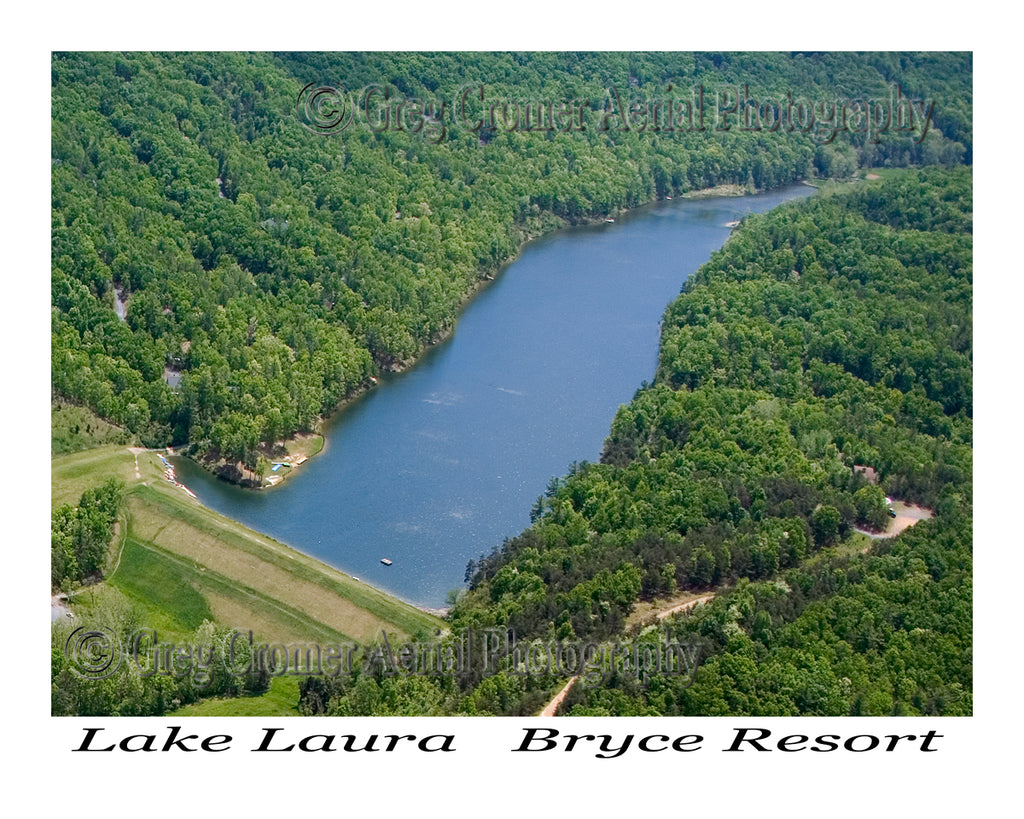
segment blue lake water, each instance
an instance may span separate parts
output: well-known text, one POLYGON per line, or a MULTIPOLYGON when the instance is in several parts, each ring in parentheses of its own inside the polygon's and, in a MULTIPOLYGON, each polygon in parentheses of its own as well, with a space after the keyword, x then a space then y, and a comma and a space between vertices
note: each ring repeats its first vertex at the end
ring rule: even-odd
POLYGON ((615 412, 656 369, 660 318, 687 278, 729 237, 728 222, 813 192, 807 185, 750 197, 668 201, 640 209, 609 224, 565 230, 536 241, 463 311, 453 337, 430 351, 411 371, 383 378, 377 388, 333 419, 325 430, 328 447, 279 488, 255 493, 221 482, 188 461, 177 459, 178 475, 207 506, 415 604, 443 607, 448 590, 462 586, 466 564, 529 526, 529 510, 552 477, 562 475, 573 461, 597 460, 615 412))

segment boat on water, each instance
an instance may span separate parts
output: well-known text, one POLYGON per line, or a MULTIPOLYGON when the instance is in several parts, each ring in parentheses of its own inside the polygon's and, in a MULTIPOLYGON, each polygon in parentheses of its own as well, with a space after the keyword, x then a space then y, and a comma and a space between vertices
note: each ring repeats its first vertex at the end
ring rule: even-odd
POLYGON ((386 558, 382 558, 380 562, 385 565, 388 566, 392 565, 392 561, 390 559, 386 558))

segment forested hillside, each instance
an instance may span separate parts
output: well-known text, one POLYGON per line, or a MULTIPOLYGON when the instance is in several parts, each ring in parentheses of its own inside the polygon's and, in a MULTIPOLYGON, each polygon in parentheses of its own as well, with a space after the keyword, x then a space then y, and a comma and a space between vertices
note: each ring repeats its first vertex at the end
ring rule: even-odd
MULTIPOLYGON (((400 368, 452 329, 460 304, 479 282, 511 258, 529 236, 659 198, 723 184, 765 189, 810 176, 846 176, 858 165, 971 162, 971 55, 810 54, 112 54, 57 54, 52 59, 52 367, 54 391, 134 433, 146 446, 192 443, 254 466, 257 446, 305 429, 381 371, 400 368), (906 96, 936 101, 928 135, 885 133, 876 144, 866 133, 842 133, 826 144, 812 133, 721 131, 663 133, 619 129, 536 133, 502 129, 474 131, 451 112, 444 139, 353 126, 337 137, 309 133, 296 116, 296 98, 308 83, 327 83, 355 90, 377 83, 398 97, 457 101, 466 86, 485 87, 489 100, 576 99, 601 109, 613 88, 637 98, 663 99, 677 89, 747 84, 758 93, 811 99, 889 97, 898 83, 906 96)), ((923 395, 954 411, 966 398, 949 393, 943 362, 935 362, 923 395)), ((697 375, 680 372, 664 378, 674 386, 697 375)), ((891 377, 906 380, 915 359, 891 377)))
MULTIPOLYGON (((700 641, 704 658, 692 686, 679 677, 613 675, 598 686, 573 686, 561 710, 573 714, 969 714, 972 708, 972 175, 972 57, 968 54, 811 54, 428 54, 54 53, 52 61, 52 387, 60 418, 57 449, 107 438, 152 447, 192 444, 191 454, 257 468, 259 447, 317 427, 323 417, 452 332, 460 307, 534 236, 653 201, 723 185, 752 192, 811 178, 850 178, 858 168, 884 168, 883 177, 747 219, 664 313, 658 371, 615 416, 599 464, 577 464, 535 503, 529 529, 467 566, 467 586, 448 616, 451 642, 468 629, 512 633, 521 641, 665 640, 700 641), (623 128, 631 102, 659 105, 724 88, 793 103, 902 98, 921 102, 916 130, 892 130, 751 128, 662 129, 649 107, 623 128), (379 100, 445 102, 411 132, 406 108, 338 132, 314 133, 302 119, 301 92, 315 83, 358 91, 379 85, 379 100), (542 111, 541 100, 569 101, 586 128, 512 128, 505 109, 542 111), (637 619, 638 607, 689 593, 716 599, 654 628, 637 619), (865 538, 888 524, 887 495, 935 512, 894 540, 865 538), (500 113, 496 127, 473 128, 490 103, 500 113), (466 98, 474 104, 468 119, 455 109, 466 98)), ((567 681, 477 666, 461 677, 364 675, 303 681, 300 706, 305 712, 340 714, 532 714, 567 681)), ((54 583, 100 570, 122 490, 111 482, 82 492, 79 510, 59 505, 53 520, 54 583)), ((173 701, 156 688, 110 692, 94 713, 159 713, 173 701)), ((222 691, 259 690, 259 680, 222 691)))
MULTIPOLYGON (((680 677, 654 677, 645 688, 627 673, 600 686, 575 686, 562 709, 577 714, 964 714, 971 712, 972 306, 972 178, 968 169, 912 171, 841 194, 787 205, 747 221, 695 276, 665 314, 658 374, 616 415, 600 464, 581 464, 537 502, 532 527, 468 569, 470 589, 450 615, 452 629, 513 629, 519 640, 616 640, 638 600, 685 590, 718 591, 718 598, 689 617, 663 621, 673 639, 701 641, 705 658, 690 689, 680 677), (887 523, 886 493, 933 508, 936 516, 862 554, 832 547, 847 539, 853 525, 878 530, 887 523), (872 467, 880 483, 873 484, 853 466, 872 467)), ((564 680, 532 678, 508 671, 437 684, 424 709, 532 714, 564 680)), ((336 713, 387 712, 410 681, 366 678, 339 682, 328 692, 306 685, 305 702, 336 713)), ((665 633, 653 626, 639 636, 654 645, 665 633)))

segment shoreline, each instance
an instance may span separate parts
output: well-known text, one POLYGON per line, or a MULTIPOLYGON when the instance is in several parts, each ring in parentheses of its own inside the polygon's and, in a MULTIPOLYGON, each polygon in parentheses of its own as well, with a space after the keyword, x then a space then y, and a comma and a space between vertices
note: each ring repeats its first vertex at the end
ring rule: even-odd
MULTIPOLYGON (((488 286, 496 281, 518 259, 531 242, 562 230, 581 227, 591 227, 614 221, 614 217, 635 212, 661 202, 672 201, 672 196, 650 199, 633 207, 615 209, 604 215, 588 216, 574 223, 551 214, 539 231, 528 226, 516 226, 521 239, 514 254, 499 265, 493 274, 478 275, 459 300, 456 320, 435 338, 424 343, 413 358, 398 362, 388 369, 380 372, 381 377, 407 372, 417 365, 425 355, 451 338, 454 334, 462 311, 488 286)), ((325 428, 335 423, 341 414, 380 384, 378 377, 371 376, 369 383, 364 383, 344 398, 326 414, 318 417, 313 430, 297 433, 277 443, 287 451, 291 443, 306 437, 318 436, 322 444, 301 461, 290 466, 280 480, 268 482, 265 475, 263 485, 255 486, 255 478, 244 478, 245 470, 240 470, 240 480, 232 480, 220 472, 227 463, 219 458, 216 462, 185 452, 198 444, 188 443, 174 450, 174 454, 189 459, 218 479, 251 491, 266 491, 281 485, 298 471, 298 467, 328 448, 325 428)), ((675 197, 682 200, 692 200, 718 198, 737 198, 756 195, 808 182, 803 178, 777 188, 751 191, 742 185, 729 183, 679 194, 675 197)))
MULTIPOLYGON (((114 474, 126 482, 125 504, 102 573, 66 596, 73 604, 80 590, 116 585, 124 579, 122 557, 129 541, 163 563, 169 561, 199 584, 208 583, 203 593, 237 607, 239 599, 259 606, 258 618, 273 619, 277 627, 293 630, 292 637, 307 636, 303 631, 295 632, 295 618, 305 618, 303 628, 324 627, 358 640, 376 633, 376 626, 367 625, 367 618, 397 627, 411 636, 419 626, 442 627, 440 620, 430 623, 420 615, 441 616, 438 609, 419 604, 393 592, 359 580, 350 573, 269 534, 258 531, 183 494, 165 479, 164 449, 150 449, 112 444, 57 456, 51 460, 51 504, 80 496, 82 474, 114 474), (367 632, 355 635, 351 628, 367 632)), ((51 588, 51 599, 62 593, 51 588)))
MULTIPOLYGON (((538 232, 521 230, 522 240, 515 254, 492 274, 479 276, 460 301, 460 311, 488 285, 495 281, 507 268, 521 256, 529 242, 550 234, 557 230, 575 227, 594 227, 606 221, 606 217, 592 217, 576 223, 563 222, 560 228, 538 232)), ((319 440, 319 446, 305 460, 326 451, 328 444, 325 428, 335 422, 339 415, 381 383, 376 377, 345 398, 328 414, 317 419, 314 431, 302 433, 280 442, 286 447, 298 438, 319 440)), ((408 605, 424 613, 444 618, 448 612, 446 608, 416 604, 393 592, 384 590, 346 574, 344 570, 315 558, 295 546, 279 541, 281 546, 354 580, 367 588, 408 605)), ((425 354, 451 337, 457 326, 457 321, 438 338, 423 346, 415 358, 388 372, 397 374, 406 371, 420 362, 425 354)), ((188 444, 172 450, 172 454, 189 459, 216 478, 216 464, 190 455, 185 451, 196 445, 188 444)), ((713 198, 717 196, 739 197, 769 192, 763 191, 749 192, 734 186, 739 191, 728 194, 719 193, 691 198, 713 198)), ((616 215, 634 212, 668 200, 659 198, 625 210, 615 211, 616 215)), ((801 184, 802 179, 773 190, 780 190, 801 184)), ((287 469, 289 477, 297 472, 300 464, 287 469)), ((271 489, 288 479, 282 475, 282 481, 259 489, 271 489)), ((699 194, 709 191, 722 191, 720 187, 693 192, 699 194)), ((236 520, 223 516, 237 525, 244 526, 236 520)), ((198 501, 203 509, 214 511, 198 501)))
MULTIPOLYGON (((755 195, 766 191, 756 189, 750 192, 744 185, 734 184, 724 184, 713 187, 685 193, 680 195, 682 199, 698 199, 740 197, 748 195, 755 195)), ((797 184, 802 181, 798 179, 797 184)))
POLYGON ((322 430, 322 418, 316 424, 317 430, 302 432, 276 442, 273 446, 262 444, 257 448, 258 458, 265 463, 265 475, 261 478, 250 470, 240 466, 241 462, 229 462, 219 457, 215 459, 209 456, 209 449, 205 455, 189 451, 197 444, 187 444, 177 448, 169 448, 171 454, 189 460, 217 479, 244 489, 263 491, 280 485, 299 471, 300 467, 327 448, 327 440, 322 430), (234 473, 239 474, 237 479, 233 478, 234 473), (255 485, 257 481, 261 481, 261 485, 255 485))

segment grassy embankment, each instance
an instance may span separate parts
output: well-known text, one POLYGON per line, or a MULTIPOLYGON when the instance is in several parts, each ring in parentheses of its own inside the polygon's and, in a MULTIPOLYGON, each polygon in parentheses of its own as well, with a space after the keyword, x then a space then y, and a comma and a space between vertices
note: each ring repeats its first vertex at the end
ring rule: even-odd
POLYGON ((73 452, 105 444, 129 444, 134 441, 131 433, 102 419, 85 407, 54 398, 51 404, 51 455, 57 455, 73 452))
MULTIPOLYGON (((401 637, 429 634, 443 625, 440 620, 206 508, 166 480, 156 451, 130 451, 124 445, 107 445, 52 458, 51 503, 76 503, 82 492, 114 475, 127 484, 124 518, 112 545, 105 584, 119 589, 139 607, 147 625, 174 634, 187 634, 206 618, 227 626, 254 630, 262 639, 280 641, 370 641, 383 630, 401 637)), ((78 594, 83 605, 105 592, 100 588, 78 594)))

